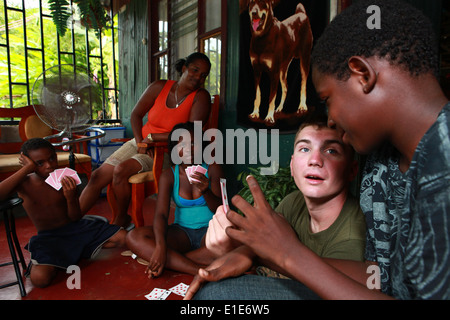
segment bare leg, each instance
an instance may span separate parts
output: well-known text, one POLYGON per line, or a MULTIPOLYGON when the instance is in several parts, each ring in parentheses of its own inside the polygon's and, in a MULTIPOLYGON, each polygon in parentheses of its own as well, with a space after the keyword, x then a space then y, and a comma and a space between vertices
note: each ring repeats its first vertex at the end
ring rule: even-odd
POLYGON ((56 276, 58 271, 56 267, 48 265, 32 265, 30 273, 30 279, 33 285, 40 288, 44 288, 48 286, 49 286, 56 276))
POLYGON ((104 242, 103 248, 109 248, 124 247, 126 246, 125 239, 127 235, 127 231, 123 229, 122 229, 119 231, 114 235, 105 243, 104 242))
MULTIPOLYGON (((166 268, 193 275, 197 274, 199 266, 189 259, 185 257, 182 253, 186 252, 190 247, 188 238, 184 232, 177 228, 169 228, 167 234, 167 251, 166 268)), ((151 257, 156 246, 152 227, 142 227, 130 231, 127 235, 126 242, 128 248, 138 256, 150 262, 151 257)))
POLYGON ((139 172, 142 168, 141 164, 137 161, 133 159, 129 159, 116 166, 114 170, 113 177, 112 181, 114 194, 116 199, 117 207, 112 210, 116 210, 115 213, 116 218, 112 223, 123 227, 127 227, 131 219, 128 215, 128 209, 131 197, 131 186, 128 181, 129 177, 139 172))
POLYGON ((215 255, 209 250, 204 246, 203 246, 198 249, 189 252, 185 254, 185 256, 197 264, 203 266, 207 266, 213 262, 217 257, 216 255, 215 255))
POLYGON ((97 169, 93 171, 90 179, 80 196, 80 204, 81 211, 84 215, 91 209, 100 196, 102 189, 108 185, 112 181, 114 166, 104 163, 97 169))

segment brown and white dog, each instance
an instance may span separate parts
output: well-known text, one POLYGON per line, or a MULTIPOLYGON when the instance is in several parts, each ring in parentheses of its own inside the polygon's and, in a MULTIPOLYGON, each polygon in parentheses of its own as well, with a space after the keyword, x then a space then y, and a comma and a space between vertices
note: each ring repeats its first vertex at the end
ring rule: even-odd
POLYGON ((273 6, 277 4, 280 0, 240 0, 241 9, 248 7, 252 33, 249 54, 254 73, 254 81, 256 93, 253 112, 248 116, 253 119, 258 119, 261 100, 260 80, 263 72, 269 75, 270 83, 269 106, 268 113, 264 121, 269 125, 275 124, 274 112, 282 112, 288 88, 287 81, 287 74, 291 61, 295 58, 300 58, 301 80, 300 103, 297 112, 302 113, 307 112, 306 97, 306 87, 310 64, 310 58, 313 40, 309 19, 302 4, 297 5, 295 14, 280 22, 273 14, 273 6), (279 81, 281 82, 282 94, 280 102, 275 111, 275 104, 279 81))

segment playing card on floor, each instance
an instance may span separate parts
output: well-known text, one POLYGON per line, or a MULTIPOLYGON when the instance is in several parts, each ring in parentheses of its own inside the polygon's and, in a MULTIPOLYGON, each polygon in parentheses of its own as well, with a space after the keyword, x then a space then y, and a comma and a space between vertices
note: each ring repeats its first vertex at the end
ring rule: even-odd
POLYGON ((164 300, 170 295, 170 291, 163 289, 159 288, 155 288, 148 294, 144 296, 149 300, 164 300))
POLYGON ((181 283, 167 290, 176 294, 184 297, 189 287, 189 286, 183 283, 181 283))

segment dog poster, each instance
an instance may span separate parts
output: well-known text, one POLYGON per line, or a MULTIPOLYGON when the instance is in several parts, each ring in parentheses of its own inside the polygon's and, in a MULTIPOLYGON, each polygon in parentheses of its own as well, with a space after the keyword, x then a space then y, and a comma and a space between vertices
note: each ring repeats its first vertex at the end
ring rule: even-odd
POLYGON ((318 38, 326 26, 328 17, 328 8, 326 0, 240 0, 240 51, 239 84, 237 112, 237 124, 256 129, 279 129, 281 133, 291 133, 296 131, 304 118, 312 113, 325 112, 325 107, 320 102, 316 94, 311 80, 310 63, 310 58, 314 40, 318 38))

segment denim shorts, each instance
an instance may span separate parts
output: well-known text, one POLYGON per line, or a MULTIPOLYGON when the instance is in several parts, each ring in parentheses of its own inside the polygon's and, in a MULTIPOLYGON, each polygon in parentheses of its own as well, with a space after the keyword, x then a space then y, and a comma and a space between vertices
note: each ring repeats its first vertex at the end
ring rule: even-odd
POLYGON ((203 227, 198 229, 194 229, 188 228, 181 226, 179 224, 174 223, 174 224, 170 225, 176 227, 184 231, 188 237, 190 241, 191 246, 191 250, 195 250, 201 247, 202 240, 205 235, 207 231, 208 227, 203 227))

